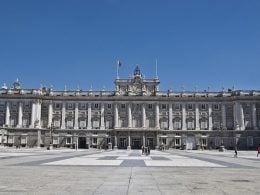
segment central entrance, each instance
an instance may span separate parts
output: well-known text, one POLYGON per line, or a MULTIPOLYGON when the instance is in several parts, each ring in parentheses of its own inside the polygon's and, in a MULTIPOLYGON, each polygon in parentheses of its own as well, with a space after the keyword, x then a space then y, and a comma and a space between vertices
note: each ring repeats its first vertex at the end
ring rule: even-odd
POLYGON ((148 143, 146 145, 150 147, 152 149, 154 149, 154 139, 150 137, 148 138, 147 138, 146 142, 148 143))
POLYGON ((131 148, 134 149, 141 149, 141 137, 133 137, 132 140, 132 144, 131 148))
POLYGON ((119 142, 119 149, 126 149, 127 147, 127 138, 123 137, 120 137, 119 142))
POLYGON ((186 144, 186 148, 187 150, 191 150, 195 149, 196 145, 195 138, 194 136, 188 136, 187 139, 186 144))
POLYGON ((88 148, 86 146, 86 137, 78 137, 78 148, 84 149, 88 148))

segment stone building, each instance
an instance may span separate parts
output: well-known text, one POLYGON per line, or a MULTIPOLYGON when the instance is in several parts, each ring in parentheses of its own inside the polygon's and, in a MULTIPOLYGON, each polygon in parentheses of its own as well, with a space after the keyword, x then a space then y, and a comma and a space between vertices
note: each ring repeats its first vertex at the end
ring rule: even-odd
POLYGON ((206 149, 219 147, 223 145, 230 150, 235 146, 241 149, 255 149, 260 143, 260 91, 252 90, 242 91, 233 89, 219 92, 203 91, 188 92, 183 90, 179 92, 169 90, 165 92, 159 90, 159 78, 147 79, 142 76, 140 70, 137 66, 131 78, 127 79, 115 79, 115 91, 95 91, 91 90, 85 91, 80 90, 72 91, 66 90, 56 91, 51 88, 29 89, 22 89, 18 80, 9 89, 5 84, 0 91, 0 142, 2 146, 19 147, 45 147, 52 146, 57 147, 100 148, 139 149, 143 145, 155 148, 206 149))

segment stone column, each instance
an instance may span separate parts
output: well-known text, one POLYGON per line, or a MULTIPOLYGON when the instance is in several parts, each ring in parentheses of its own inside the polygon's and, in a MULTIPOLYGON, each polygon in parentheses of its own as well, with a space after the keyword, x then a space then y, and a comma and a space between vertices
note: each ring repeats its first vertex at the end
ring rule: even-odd
POLYGON ((169 116, 168 120, 169 124, 169 130, 173 130, 173 124, 172 119, 173 121, 172 114, 173 114, 172 109, 172 105, 170 102, 169 107, 169 116))
POLYGON ((53 105, 52 101, 49 102, 48 111, 48 128, 50 128, 52 124, 53 112, 53 105))
POLYGON ((66 121, 65 122, 66 114, 66 104, 64 101, 62 104, 62 118, 61 125, 61 129, 65 129, 66 127, 66 123, 65 125, 66 121))
POLYGON ((156 139, 156 143, 157 141, 156 145, 156 149, 159 150, 160 142, 160 138, 158 133, 157 132, 156 139))
POLYGON ((221 105, 222 115, 222 128, 224 129, 228 128, 226 126, 226 105, 224 104, 221 105))
POLYGON ((146 145, 145 134, 143 132, 143 145, 145 148, 146 145))
POLYGON ((233 116, 234 120, 233 118, 234 122, 234 128, 235 130, 239 130, 239 120, 237 110, 238 110, 237 105, 238 107, 237 103, 238 105, 237 101, 235 104, 234 102, 233 109, 233 116))
POLYGON ((114 148, 115 150, 118 149, 117 136, 115 133, 115 143, 114 148))
POLYGON ((199 117, 199 106, 197 102, 195 105, 195 117, 196 119, 195 130, 200 130, 199 117))
POLYGON ((22 127, 22 123, 23 113, 23 103, 21 102, 19 102, 18 115, 18 122, 17 127, 20 128, 22 127))
POLYGON ((31 121, 30 128, 35 128, 34 124, 35 120, 35 106, 36 108, 35 103, 36 102, 32 101, 32 106, 31 110, 32 108, 31 115, 31 121))
POLYGON ((128 128, 131 128, 132 126, 132 114, 131 109, 131 105, 129 102, 128 107, 128 128))
POLYGON ((105 115, 104 111, 105 113, 104 108, 104 104, 102 101, 101 106, 101 114, 100 125, 100 129, 103 129, 101 130, 105 129, 105 122, 104 115, 105 115))
POLYGON ((240 110, 239 112, 240 116, 240 128, 241 130, 245 130, 244 115, 243 106, 240 102, 239 106, 240 110))
POLYGON ((159 118, 160 118, 159 115, 159 103, 156 103, 155 106, 155 127, 156 129, 160 129, 159 118))
POLYGON ((146 126, 146 115, 145 104, 142 104, 142 128, 145 128, 146 126))
POLYGON ((128 143, 127 150, 131 150, 131 141, 130 132, 128 132, 128 143))
POLYGON ((74 121, 74 129, 78 129, 79 128, 78 123, 78 117, 79 111, 78 107, 80 105, 77 103, 75 103, 75 108, 74 121))
POLYGON ((210 104, 212 103, 208 104, 208 107, 209 117, 208 119, 209 127, 208 126, 209 130, 212 130, 213 129, 212 116, 212 104, 210 104))
POLYGON ((88 103, 88 121, 87 128, 88 130, 92 129, 91 118, 92 117, 91 114, 92 110, 91 112, 91 103, 88 103))
POLYGON ((253 122, 252 126, 253 124, 253 129, 257 130, 258 129, 257 124, 256 109, 256 105, 254 102, 252 105, 252 124, 253 122))
POLYGON ((41 102, 39 99, 36 104, 36 117, 37 115, 36 120, 38 120, 37 128, 41 128, 41 102))
POLYGON ((8 128, 10 125, 10 102, 6 102, 6 115, 5 120, 5 124, 8 128))
POLYGON ((114 128, 118 128, 118 105, 119 104, 115 103, 114 108, 114 113, 115 111, 114 116, 114 128))
POLYGON ((186 106, 183 102, 182 107, 182 130, 187 130, 186 121, 186 106))

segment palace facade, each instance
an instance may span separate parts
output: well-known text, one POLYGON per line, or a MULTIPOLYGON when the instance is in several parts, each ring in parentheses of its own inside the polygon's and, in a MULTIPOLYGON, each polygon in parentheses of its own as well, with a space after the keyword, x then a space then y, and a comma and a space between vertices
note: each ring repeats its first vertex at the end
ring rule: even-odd
POLYGON ((252 90, 245 91, 233 90, 214 92, 208 91, 198 92, 200 91, 191 92, 183 91, 177 92, 169 90, 165 92, 159 90, 160 81, 157 77, 153 79, 147 79, 142 76, 140 70, 137 66, 131 78, 127 79, 115 79, 115 91, 83 91, 78 89, 74 91, 56 91, 51 88, 29 89, 22 89, 18 80, 9 88, 4 85, 0 91, 0 142, 2 146, 19 147, 46 147, 50 146, 59 147, 137 149, 144 145, 153 148, 207 149, 218 148, 223 145, 229 150, 236 146, 241 149, 254 149, 260 145, 260 91, 252 90))

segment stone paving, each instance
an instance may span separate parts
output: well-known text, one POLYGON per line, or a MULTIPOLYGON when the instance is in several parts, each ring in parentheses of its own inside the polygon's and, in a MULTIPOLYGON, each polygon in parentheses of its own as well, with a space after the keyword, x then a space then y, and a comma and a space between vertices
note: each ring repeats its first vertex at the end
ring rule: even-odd
POLYGON ((82 150, 76 151, 68 149, 48 151, 41 149, 16 149, 0 148, 0 194, 110 194, 197 194, 260 194, 259 184, 260 182, 260 158, 256 158, 256 151, 239 151, 238 158, 233 158, 234 151, 226 151, 222 153, 217 151, 183 151, 179 150, 157 151, 152 150, 149 156, 142 155, 140 150, 135 150, 130 151, 122 150, 112 151, 82 150))
POLYGON ((104 152, 100 154, 94 154, 77 157, 46 163, 42 165, 66 165, 75 166, 79 165, 108 166, 125 166, 127 165, 131 167, 148 166, 156 166, 160 167, 167 166, 180 166, 185 167, 183 166, 194 167, 225 167, 225 166, 201 160, 186 157, 178 155, 175 155, 163 152, 156 151, 152 151, 149 156, 143 155, 142 156, 141 151, 116 151, 104 152))

